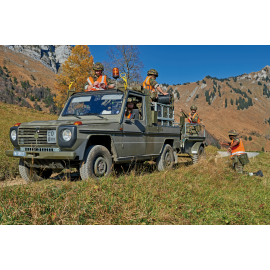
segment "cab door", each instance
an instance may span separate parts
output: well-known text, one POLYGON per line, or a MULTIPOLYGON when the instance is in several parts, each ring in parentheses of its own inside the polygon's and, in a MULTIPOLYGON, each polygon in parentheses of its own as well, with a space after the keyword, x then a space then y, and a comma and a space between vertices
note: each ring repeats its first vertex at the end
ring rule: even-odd
POLYGON ((144 97, 140 97, 141 103, 141 113, 139 119, 135 120, 135 119, 130 120, 125 118, 124 116, 123 121, 123 134, 122 153, 122 157, 133 157, 145 155, 146 151, 146 139, 145 132, 146 120, 144 107, 145 103, 144 101, 144 97))

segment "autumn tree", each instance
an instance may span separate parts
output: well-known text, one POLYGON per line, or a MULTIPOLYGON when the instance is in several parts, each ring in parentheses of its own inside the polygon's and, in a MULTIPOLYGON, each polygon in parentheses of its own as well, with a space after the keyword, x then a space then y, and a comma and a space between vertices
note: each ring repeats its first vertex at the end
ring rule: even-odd
POLYGON ((108 61, 103 62, 105 70, 105 75, 106 73, 109 77, 111 74, 112 70, 114 67, 118 67, 120 72, 121 73, 125 73, 127 78, 128 83, 132 83, 137 82, 141 83, 142 81, 142 72, 143 64, 140 60, 139 55, 140 54, 139 47, 134 45, 117 45, 115 46, 110 46, 109 50, 107 51, 108 57, 108 61))
POLYGON ((89 76, 93 76, 93 69, 92 71, 93 63, 93 56, 92 56, 87 45, 76 45, 72 50, 71 54, 67 60, 62 64, 60 74, 58 74, 56 80, 55 87, 57 91, 56 97, 53 98, 58 108, 62 108, 64 105, 67 98, 67 92, 69 88, 70 83, 72 83, 73 81, 72 88, 75 88, 76 92, 84 91, 84 87, 86 82, 86 80, 89 76))

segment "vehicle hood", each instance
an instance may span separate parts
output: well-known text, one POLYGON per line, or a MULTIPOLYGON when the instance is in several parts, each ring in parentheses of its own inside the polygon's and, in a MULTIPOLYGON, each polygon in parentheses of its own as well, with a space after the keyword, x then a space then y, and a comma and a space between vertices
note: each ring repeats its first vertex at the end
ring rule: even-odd
POLYGON ((100 119, 90 119, 92 120, 86 119, 88 120, 80 119, 76 119, 74 122, 74 118, 73 120, 59 120, 41 121, 36 121, 24 123, 21 124, 22 128, 24 126, 55 126, 72 125, 77 121, 81 121, 83 125, 89 125, 94 124, 92 125, 101 124, 107 124, 116 123, 119 121, 111 119, 110 120, 100 119))

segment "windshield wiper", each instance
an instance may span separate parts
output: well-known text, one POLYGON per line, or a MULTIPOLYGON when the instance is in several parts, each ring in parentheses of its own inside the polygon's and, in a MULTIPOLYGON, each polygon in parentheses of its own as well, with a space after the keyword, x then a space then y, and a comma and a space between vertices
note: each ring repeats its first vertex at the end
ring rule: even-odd
POLYGON ((108 119, 96 113, 87 113, 83 115, 93 115, 99 117, 103 119, 108 119))
POLYGON ((78 116, 76 115, 78 114, 66 114, 61 116, 74 116, 78 118, 78 119, 82 119, 78 116))

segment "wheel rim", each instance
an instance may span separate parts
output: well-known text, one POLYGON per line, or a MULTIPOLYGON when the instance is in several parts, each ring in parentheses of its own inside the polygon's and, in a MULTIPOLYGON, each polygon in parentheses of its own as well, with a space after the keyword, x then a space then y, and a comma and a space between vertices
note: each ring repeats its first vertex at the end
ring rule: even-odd
POLYGON ((170 167, 172 163, 172 159, 171 155, 169 151, 167 151, 164 158, 165 163, 165 167, 170 167))
POLYGON ((97 177, 101 177, 101 176, 105 175, 105 174, 107 170, 107 163, 104 157, 99 157, 95 160, 94 165, 94 170, 95 174, 97 177))

